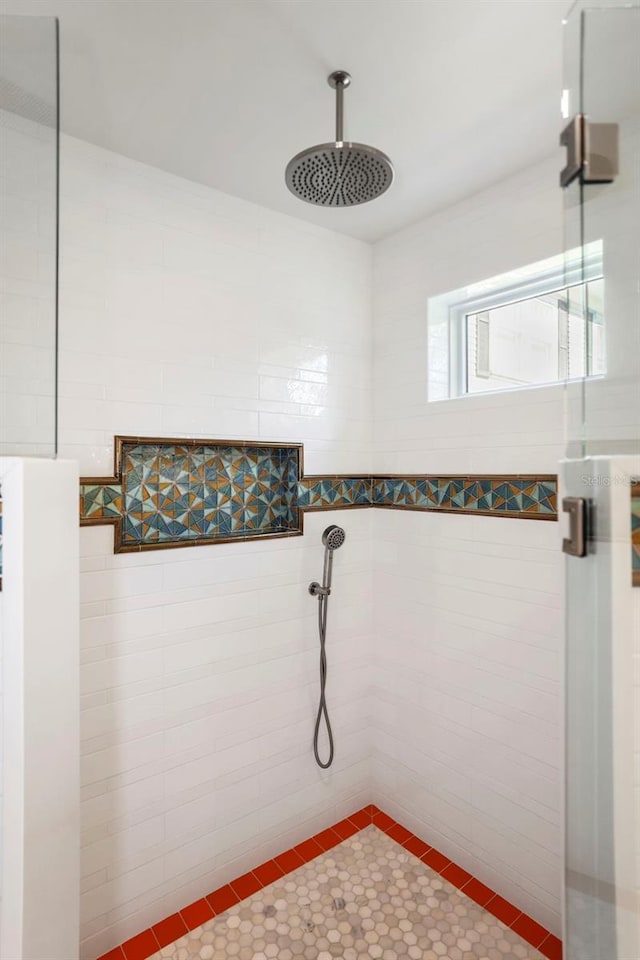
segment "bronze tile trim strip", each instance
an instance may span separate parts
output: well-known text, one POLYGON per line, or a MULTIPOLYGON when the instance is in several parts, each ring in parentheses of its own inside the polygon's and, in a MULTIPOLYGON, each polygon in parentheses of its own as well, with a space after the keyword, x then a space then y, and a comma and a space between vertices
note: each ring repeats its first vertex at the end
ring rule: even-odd
POLYGON ((122 462, 123 451, 126 444, 139 444, 193 447, 205 446, 234 447, 248 446, 269 449, 294 449, 298 450, 299 468, 299 474, 303 475, 303 460, 304 448, 303 444, 291 442, 280 443, 248 439, 222 439, 166 438, 116 435, 114 439, 114 478, 81 478, 80 482, 89 484, 121 482, 122 462))
POLYGON ((391 504, 370 504, 373 509, 398 510, 406 512, 415 512, 436 513, 440 515, 462 515, 474 517, 497 517, 511 519, 515 519, 557 522, 558 518, 557 514, 540 514, 528 513, 524 511, 484 510, 473 508, 429 507, 413 505, 391 504))
POLYGON ((631 535, 632 545, 632 585, 635 587, 640 587, 640 481, 633 481, 631 489, 631 495, 632 531, 631 535), (636 526, 636 517, 638 521, 636 526))
POLYGON ((476 474, 468 473, 458 474, 448 473, 444 474, 426 473, 416 474, 372 474, 367 476, 374 480, 387 480, 391 479, 408 480, 430 479, 455 480, 468 480, 473 481, 484 480, 501 481, 506 482, 516 480, 528 480, 532 482, 557 482, 557 474, 536 474, 522 473, 500 474, 476 474))

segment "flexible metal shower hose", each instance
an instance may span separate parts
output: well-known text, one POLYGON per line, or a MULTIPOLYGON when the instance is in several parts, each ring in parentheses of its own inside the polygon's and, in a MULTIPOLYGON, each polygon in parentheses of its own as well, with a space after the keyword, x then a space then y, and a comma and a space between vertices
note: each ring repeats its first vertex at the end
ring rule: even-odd
POLYGON ((326 702, 326 681, 327 677, 326 642, 326 634, 328 599, 328 595, 318 595, 318 620, 320 644, 320 696, 319 705, 314 732, 314 753, 317 764, 323 769, 329 768, 333 762, 334 752, 334 747, 332 730, 326 702), (319 756, 318 744, 320 728, 323 716, 325 721, 329 744, 329 759, 324 763, 319 756))

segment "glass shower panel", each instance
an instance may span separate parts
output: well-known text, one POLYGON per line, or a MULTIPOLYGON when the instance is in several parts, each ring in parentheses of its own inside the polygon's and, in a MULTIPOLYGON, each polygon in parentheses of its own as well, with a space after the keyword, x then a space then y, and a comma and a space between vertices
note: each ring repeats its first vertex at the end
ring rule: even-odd
POLYGON ((634 478, 640 475, 640 8, 639 4, 591 6, 581 2, 574 6, 565 24, 565 122, 579 114, 587 124, 618 124, 619 171, 610 183, 587 183, 580 175, 564 190, 566 250, 581 250, 585 265, 593 245, 602 243, 604 278, 595 303, 588 288, 574 288, 572 310, 584 315, 585 354, 605 360, 601 374, 566 385, 566 461, 563 467, 564 494, 585 501, 586 555, 567 557, 566 752, 566 877, 565 956, 568 960, 630 960, 640 956, 640 692, 637 681, 640 661, 640 588, 632 586, 631 491, 634 478), (591 322, 597 314, 599 329, 591 322))
POLYGON ((57 284, 59 127, 58 104, 58 22, 52 18, 0 15, 0 456, 55 456, 57 446, 57 284))
POLYGON ((586 455, 640 454, 640 60, 640 5, 585 10, 583 14, 582 41, 582 109, 592 123, 614 123, 619 127, 619 173, 613 183, 584 186, 582 213, 582 243, 602 240, 605 284, 605 326, 607 362, 605 379, 584 381, 584 441, 586 455))

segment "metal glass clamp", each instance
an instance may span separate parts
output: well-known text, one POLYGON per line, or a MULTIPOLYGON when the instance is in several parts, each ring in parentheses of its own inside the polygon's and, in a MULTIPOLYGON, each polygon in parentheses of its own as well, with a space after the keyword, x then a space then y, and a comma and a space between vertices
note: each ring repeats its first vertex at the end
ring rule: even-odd
POLYGON ((578 177, 585 184, 609 183, 614 181, 619 172, 618 123, 594 123, 583 114, 576 114, 560 134, 560 145, 567 149, 567 157, 566 164, 560 175, 560 185, 565 188, 578 177))
POLYGON ((578 557, 586 557, 587 502, 585 498, 577 497, 565 497, 562 502, 562 510, 569 514, 569 537, 563 539, 562 546, 563 552, 571 556, 578 557))

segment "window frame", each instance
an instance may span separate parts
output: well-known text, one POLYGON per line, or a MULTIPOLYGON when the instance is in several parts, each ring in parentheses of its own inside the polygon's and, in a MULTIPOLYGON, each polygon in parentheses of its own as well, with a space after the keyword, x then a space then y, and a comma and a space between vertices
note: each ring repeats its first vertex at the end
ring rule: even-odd
MULTIPOLYGON (((507 275, 503 275, 452 293, 448 305, 448 324, 449 332, 448 399, 474 397, 567 382, 563 379, 500 388, 474 393, 468 392, 468 363, 467 316, 531 299, 537 296, 577 287, 599 279, 604 279, 602 245, 596 242, 589 251, 578 249, 556 259, 545 269, 520 279, 514 277, 505 283, 507 275), (477 294, 468 294, 474 288, 478 290, 477 294)), ((603 374, 586 374, 588 379, 598 378, 603 374)), ((438 402, 437 398, 431 398, 429 402, 438 402)))

